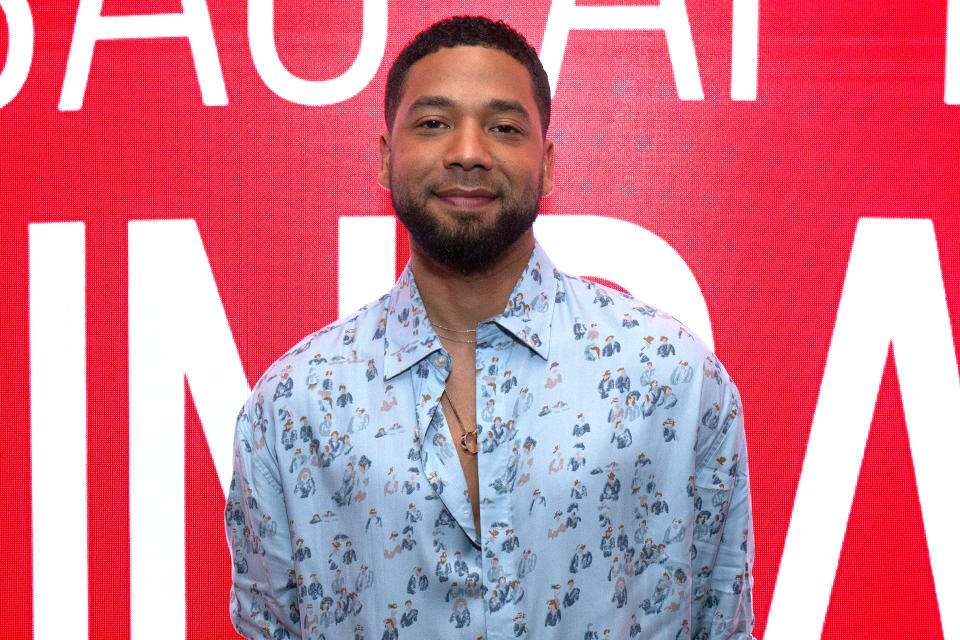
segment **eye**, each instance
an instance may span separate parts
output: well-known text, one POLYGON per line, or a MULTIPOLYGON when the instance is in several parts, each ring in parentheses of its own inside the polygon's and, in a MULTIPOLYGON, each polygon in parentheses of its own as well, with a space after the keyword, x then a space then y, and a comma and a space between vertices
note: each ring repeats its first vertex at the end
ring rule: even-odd
POLYGON ((498 133, 512 135, 518 135, 523 133, 522 130, 511 124, 500 124, 493 127, 492 130, 498 133))
POLYGON ((435 119, 429 119, 421 122, 417 125, 418 128, 429 129, 438 129, 446 127, 445 123, 439 120, 435 119))

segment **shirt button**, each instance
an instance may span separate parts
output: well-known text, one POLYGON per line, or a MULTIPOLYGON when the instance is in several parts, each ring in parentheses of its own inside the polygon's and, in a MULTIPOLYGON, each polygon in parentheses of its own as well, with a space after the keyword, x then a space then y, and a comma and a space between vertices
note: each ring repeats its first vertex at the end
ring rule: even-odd
POLYGON ((438 367, 445 368, 447 364, 447 357, 443 355, 438 355, 435 360, 435 362, 438 367))

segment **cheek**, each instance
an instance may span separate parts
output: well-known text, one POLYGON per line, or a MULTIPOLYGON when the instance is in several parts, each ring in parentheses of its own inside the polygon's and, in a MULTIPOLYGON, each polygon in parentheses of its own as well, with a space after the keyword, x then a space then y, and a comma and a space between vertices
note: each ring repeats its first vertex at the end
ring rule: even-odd
POLYGON ((532 157, 522 157, 520 158, 513 158, 504 160, 501 165, 505 174, 509 176, 512 182, 519 184, 536 184, 540 179, 542 168, 538 158, 532 157))
POLYGON ((400 155, 395 160, 391 167, 391 176, 394 181, 402 181, 408 188, 412 187, 416 187, 425 180, 429 176, 430 170, 429 164, 425 163, 417 156, 412 157, 400 155))

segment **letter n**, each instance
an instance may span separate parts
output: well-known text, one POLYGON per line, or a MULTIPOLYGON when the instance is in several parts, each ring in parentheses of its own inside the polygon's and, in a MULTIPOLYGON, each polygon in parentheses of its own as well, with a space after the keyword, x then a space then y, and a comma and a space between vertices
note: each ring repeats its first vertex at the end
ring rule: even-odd
POLYGON ((190 387, 222 487, 230 483, 233 429, 237 413, 250 391, 196 224, 193 220, 131 221, 128 228, 129 274, 129 361, 131 636, 134 640, 157 636, 157 612, 162 612, 165 638, 186 638, 185 606, 184 423, 185 399, 184 378, 190 387))

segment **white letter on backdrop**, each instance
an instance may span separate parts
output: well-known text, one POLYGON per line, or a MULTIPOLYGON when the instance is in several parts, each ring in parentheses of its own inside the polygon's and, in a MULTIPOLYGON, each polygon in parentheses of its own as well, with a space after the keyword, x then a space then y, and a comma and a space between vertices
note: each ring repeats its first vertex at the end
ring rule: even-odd
POLYGON ((700 100, 704 98, 692 36, 684 0, 661 0, 660 5, 620 6, 578 6, 575 0, 554 0, 551 6, 544 35, 540 56, 550 81, 551 89, 555 94, 569 32, 573 30, 664 30, 679 98, 685 100, 700 100))
POLYGON ((960 600, 960 576, 956 573, 955 518, 951 502, 944 499, 960 442, 956 410, 960 397, 960 380, 934 229, 931 220, 862 218, 858 223, 813 421, 764 639, 820 638, 889 347, 892 342, 930 558, 940 609, 944 637, 959 637, 960 613, 954 604, 960 600))
POLYGON ((733 0, 732 14, 731 98, 735 100, 756 101, 757 93, 759 0, 733 0))
POLYGON ((69 621, 71 637, 86 638, 88 634, 87 436, 85 286, 85 228, 82 222, 29 224, 29 324, 32 506, 34 636, 35 640, 52 640, 64 637, 64 621, 69 621), (63 598, 64 580, 69 580, 71 597, 63 598), (57 602, 55 615, 51 615, 50 604, 57 602), (63 535, 68 526, 70 535, 63 535))
POLYGON ((338 221, 339 232, 338 243, 338 316, 342 317, 385 294, 392 286, 395 280, 396 222, 392 216, 341 216, 338 221))
POLYGON ((226 105, 228 101, 208 10, 205 0, 182 0, 184 13, 110 16, 101 16, 103 0, 80 0, 58 109, 62 111, 77 110, 81 108, 87 84, 95 44, 98 40, 188 37, 196 69, 203 103, 207 105, 226 105))
POLYGON ((278 56, 274 34, 274 0, 248 0, 248 34, 253 62, 259 74, 267 86, 280 97, 291 102, 313 106, 328 105, 347 100, 362 91, 375 75, 382 61, 387 38, 388 6, 387 0, 363 0, 361 41, 357 57, 349 69, 340 76, 332 79, 312 81, 299 78, 291 74, 283 65, 278 56))
POLYGON ((188 382, 222 487, 227 488, 231 476, 233 431, 236 416, 250 391, 196 223, 192 220, 130 221, 128 228, 129 383, 131 638, 136 639, 157 637, 157 611, 163 611, 168 638, 185 638, 184 459, 184 376, 188 382), (158 562, 157 549, 164 549, 164 559, 158 562))
POLYGON ((31 11, 27 0, 0 0, 0 8, 6 16, 8 39, 6 62, 0 74, 0 109, 14 99, 21 89, 27 78, 32 60, 34 44, 34 28, 31 11))
POLYGON ((948 0, 947 15, 945 72, 945 103, 955 105, 960 104, 960 0, 948 0))

